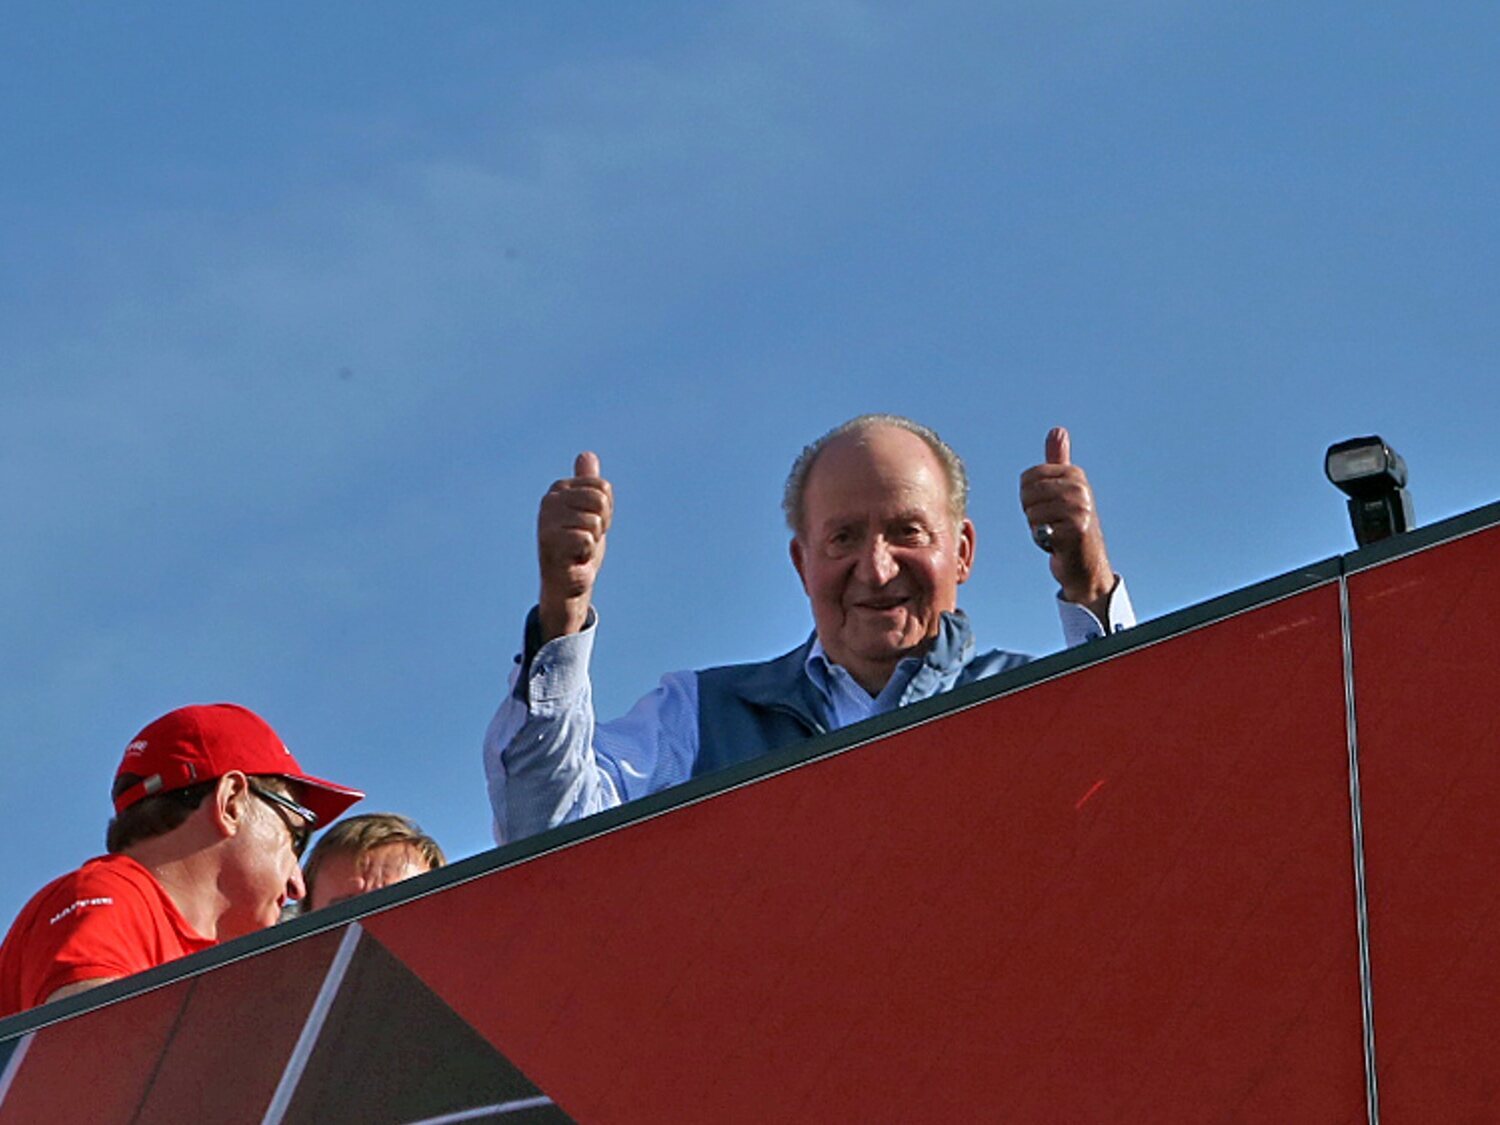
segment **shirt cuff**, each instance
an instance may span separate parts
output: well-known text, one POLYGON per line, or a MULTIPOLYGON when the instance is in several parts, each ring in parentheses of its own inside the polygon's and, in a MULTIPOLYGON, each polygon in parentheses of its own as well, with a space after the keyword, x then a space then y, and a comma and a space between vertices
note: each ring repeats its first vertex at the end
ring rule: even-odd
POLYGON ((1064 600, 1060 591, 1057 596, 1058 605, 1066 646, 1071 647, 1135 626, 1136 619, 1124 579, 1116 574, 1116 585, 1109 598, 1106 613, 1107 621, 1102 622, 1086 607, 1064 600))
POLYGON ((521 669, 516 678, 514 693, 517 700, 533 711, 542 705, 574 695, 588 685, 588 671, 598 618, 597 611, 590 607, 587 621, 580 633, 563 635, 541 644, 537 608, 531 609, 526 621, 523 652, 515 658, 521 669))

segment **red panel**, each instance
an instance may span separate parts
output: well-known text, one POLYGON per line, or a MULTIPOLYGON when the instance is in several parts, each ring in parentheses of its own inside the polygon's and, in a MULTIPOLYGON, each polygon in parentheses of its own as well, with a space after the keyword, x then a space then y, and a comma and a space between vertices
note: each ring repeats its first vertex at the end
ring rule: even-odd
POLYGON ((336 946, 338 934, 321 935, 128 999, 42 1029, 32 1043, 0 1112, 0 1124, 41 1122, 86 1124, 115 1121, 229 1121, 258 1119, 271 1098, 336 946))
POLYGON ((1352 577, 1350 597, 1371 927, 1371 951, 1382 1115, 1388 1122, 1500 1120, 1500 892, 1494 871, 1500 848, 1500 593, 1500 529, 1491 529, 1352 577))
POLYGON ((148 1096, 139 1120, 225 1122, 249 1119, 258 1120, 273 1095, 335 953, 340 935, 335 932, 316 936, 239 961, 197 978, 148 1096))
POLYGON ((93 1125, 101 1121, 131 1121, 144 1099, 159 1058, 169 1040, 176 1019, 184 1003, 189 986, 185 981, 38 1031, 28 1048, 24 1060, 0 1109, 0 1125, 31 1125, 44 1121, 52 1125, 93 1125))
POLYGON ((581 1121, 952 1120, 1362 1120, 1364 1104, 1338 601, 1331 585, 369 918, 367 928, 581 1121))

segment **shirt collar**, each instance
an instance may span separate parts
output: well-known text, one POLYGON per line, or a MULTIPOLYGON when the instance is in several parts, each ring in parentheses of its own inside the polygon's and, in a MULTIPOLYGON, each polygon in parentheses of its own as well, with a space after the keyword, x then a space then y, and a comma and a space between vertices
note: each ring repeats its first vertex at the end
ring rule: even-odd
MULTIPOLYGON (((962 609, 943 613, 939 632, 926 652, 919 656, 909 656, 899 662, 890 680, 872 701, 880 711, 894 706, 914 677, 926 667, 940 678, 946 678, 968 661, 976 645, 971 627, 962 609)), ((872 698, 847 670, 830 659, 815 632, 804 666, 806 675, 825 702, 831 702, 841 694, 840 688, 855 690, 866 698, 872 698)))

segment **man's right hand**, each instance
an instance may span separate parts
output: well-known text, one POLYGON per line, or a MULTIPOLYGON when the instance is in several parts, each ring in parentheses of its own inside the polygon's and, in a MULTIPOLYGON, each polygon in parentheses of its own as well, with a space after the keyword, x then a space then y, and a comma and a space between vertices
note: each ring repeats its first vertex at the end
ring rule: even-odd
POLYGON ((607 533, 612 519, 613 501, 611 485, 600 474, 600 459, 592 452, 582 452, 576 457, 573 477, 556 481, 541 501, 538 519, 538 551, 541 584, 538 607, 542 641, 581 631, 587 622, 593 589, 605 553, 607 533))

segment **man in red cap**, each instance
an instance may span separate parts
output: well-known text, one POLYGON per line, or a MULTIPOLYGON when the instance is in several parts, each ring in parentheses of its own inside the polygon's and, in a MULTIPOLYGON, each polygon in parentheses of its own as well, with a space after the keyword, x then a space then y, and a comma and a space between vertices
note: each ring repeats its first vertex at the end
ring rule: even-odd
POLYGON ((298 860, 314 828, 329 824, 364 794, 306 774, 270 726, 250 710, 231 704, 183 707, 152 722, 127 746, 112 788, 116 815, 107 828, 107 854, 48 884, 22 910, 0 948, 0 1017, 144 970, 277 922, 284 903, 305 893, 298 860))

